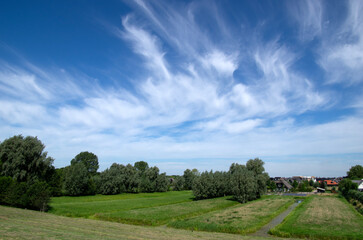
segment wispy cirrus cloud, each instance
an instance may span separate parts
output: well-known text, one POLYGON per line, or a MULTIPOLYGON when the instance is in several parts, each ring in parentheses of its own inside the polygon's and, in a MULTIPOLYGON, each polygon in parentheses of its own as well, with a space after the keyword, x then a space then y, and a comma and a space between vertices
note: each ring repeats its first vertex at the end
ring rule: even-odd
MULTIPOLYGON (((299 116, 313 114, 334 109, 334 90, 304 68, 296 68, 304 55, 278 34, 267 37, 249 28, 231 27, 217 2, 197 2, 185 3, 153 2, 138 0, 131 3, 132 13, 124 15, 119 23, 112 23, 105 28, 132 50, 132 57, 138 64, 137 69, 130 70, 138 73, 131 83, 132 88, 104 84, 87 73, 48 66, 37 66, 23 59, 17 64, 6 63, 0 67, 0 116, 2 139, 16 133, 37 135, 46 143, 49 152, 63 161, 59 166, 66 165, 75 154, 85 150, 93 151, 104 161, 100 164, 105 168, 115 161, 149 160, 151 164, 160 164, 168 171, 167 167, 170 162, 175 168, 172 173, 180 173, 196 159, 195 167, 207 170, 212 164, 215 170, 242 158, 265 157, 267 161, 282 157, 294 156, 302 161, 291 167, 302 166, 310 157, 305 155, 361 153, 361 130, 363 125, 359 112, 320 122, 309 121, 299 116), (214 29, 205 27, 212 22, 214 29), (200 18, 202 11, 205 18, 200 18)), ((323 24, 325 5, 320 1, 304 1, 293 6, 288 4, 289 14, 299 30, 297 43, 305 47, 313 41, 322 43, 311 51, 320 54, 315 58, 324 73, 335 72, 337 77, 336 83, 341 83, 345 70, 357 77, 346 81, 359 85, 359 57, 361 14, 353 9, 361 9, 361 4, 353 2, 337 36, 351 36, 349 44, 344 47, 340 41, 328 42, 323 24)), ((122 81, 117 76, 107 76, 122 81)))

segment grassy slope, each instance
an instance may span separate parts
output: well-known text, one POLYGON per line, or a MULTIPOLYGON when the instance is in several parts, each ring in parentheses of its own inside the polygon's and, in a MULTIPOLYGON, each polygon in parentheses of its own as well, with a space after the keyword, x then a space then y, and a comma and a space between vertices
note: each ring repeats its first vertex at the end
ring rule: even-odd
POLYGON ((270 231, 274 234, 280 236, 308 237, 312 239, 363 239, 363 217, 358 213, 347 203, 345 199, 337 197, 329 197, 313 196, 306 200, 295 209, 282 223, 270 231))
POLYGON ((264 239, 262 238, 219 233, 196 232, 160 227, 148 227, 128 225, 118 223, 79 218, 71 218, 33 211, 0 206, 0 239, 162 239, 181 239, 194 239, 198 240, 203 239, 241 239, 245 240, 256 239, 264 239))
POLYGON ((283 197, 279 196, 264 196, 262 199, 233 207, 222 210, 213 212, 196 217, 179 221, 170 222, 169 226, 193 230, 213 231, 217 232, 240 233, 244 234, 253 232, 260 228, 286 209, 294 202, 294 198, 286 196, 283 197))
POLYGON ((225 198, 219 198, 211 199, 189 202, 146 208, 129 210, 125 211, 121 211, 110 213, 100 213, 95 215, 96 218, 105 220, 121 222, 126 223, 141 224, 152 225, 160 225, 165 224, 175 219, 179 219, 199 215, 208 212, 236 205, 238 202, 229 200, 226 196, 225 198))
POLYGON ((49 212, 54 214, 75 217, 84 217, 88 218, 100 213, 109 213, 135 209, 152 207, 192 201, 193 194, 189 191, 183 191, 179 192, 173 191, 175 192, 155 193, 125 194, 113 195, 101 195, 77 197, 58 197, 52 198, 50 205, 51 208, 49 212))

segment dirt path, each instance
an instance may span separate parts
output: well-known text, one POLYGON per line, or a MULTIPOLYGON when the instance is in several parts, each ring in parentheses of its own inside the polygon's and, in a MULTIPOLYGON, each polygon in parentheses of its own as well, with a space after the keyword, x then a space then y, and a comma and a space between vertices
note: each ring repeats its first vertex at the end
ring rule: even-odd
POLYGON ((286 216, 294 209, 297 207, 300 202, 295 202, 295 203, 291 205, 288 209, 276 217, 271 221, 256 232, 252 234, 251 235, 251 236, 268 237, 273 237, 267 233, 272 228, 276 226, 281 223, 286 216))

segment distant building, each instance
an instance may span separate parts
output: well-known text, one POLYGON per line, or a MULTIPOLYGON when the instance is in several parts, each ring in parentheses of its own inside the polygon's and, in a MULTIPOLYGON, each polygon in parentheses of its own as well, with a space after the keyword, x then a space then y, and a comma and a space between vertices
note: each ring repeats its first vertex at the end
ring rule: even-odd
POLYGON ((358 191, 359 191, 363 192, 363 179, 359 180, 352 180, 352 182, 357 183, 358 187, 358 191))
POLYGON ((278 180, 273 181, 276 183, 277 189, 279 191, 280 191, 284 192, 289 191, 293 188, 290 183, 283 178, 281 178, 278 180))
POLYGON ((313 176, 294 176, 290 179, 293 181, 297 181, 299 183, 306 180, 308 181, 313 180, 311 181, 316 182, 316 178, 313 176))

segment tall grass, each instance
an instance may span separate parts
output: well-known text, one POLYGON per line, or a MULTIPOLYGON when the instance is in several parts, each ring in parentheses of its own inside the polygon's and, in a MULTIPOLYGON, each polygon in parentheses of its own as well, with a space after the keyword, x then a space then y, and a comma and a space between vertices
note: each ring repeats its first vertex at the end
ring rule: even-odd
POLYGON ((249 202, 245 204, 239 204, 236 206, 213 212, 192 218, 172 222, 167 226, 192 230, 210 231, 217 232, 235 233, 244 234, 255 232, 257 230, 267 223, 276 216, 285 210, 295 201, 293 197, 287 196, 264 196, 262 199, 249 202))
POLYGON ((283 237, 296 237, 314 239, 363 239, 363 217, 352 208, 344 198, 333 196, 326 197, 318 196, 312 196, 299 205, 294 211, 289 214, 281 224, 270 230, 272 234, 283 237))
POLYGON ((239 204, 238 202, 229 200, 229 197, 221 197, 223 198, 218 198, 173 204, 154 207, 145 208, 114 212, 110 213, 100 213, 95 215, 96 218, 99 219, 111 221, 115 221, 125 223, 129 223, 147 225, 160 225, 165 224, 173 220, 189 217, 195 216, 212 211, 222 209, 239 204))

